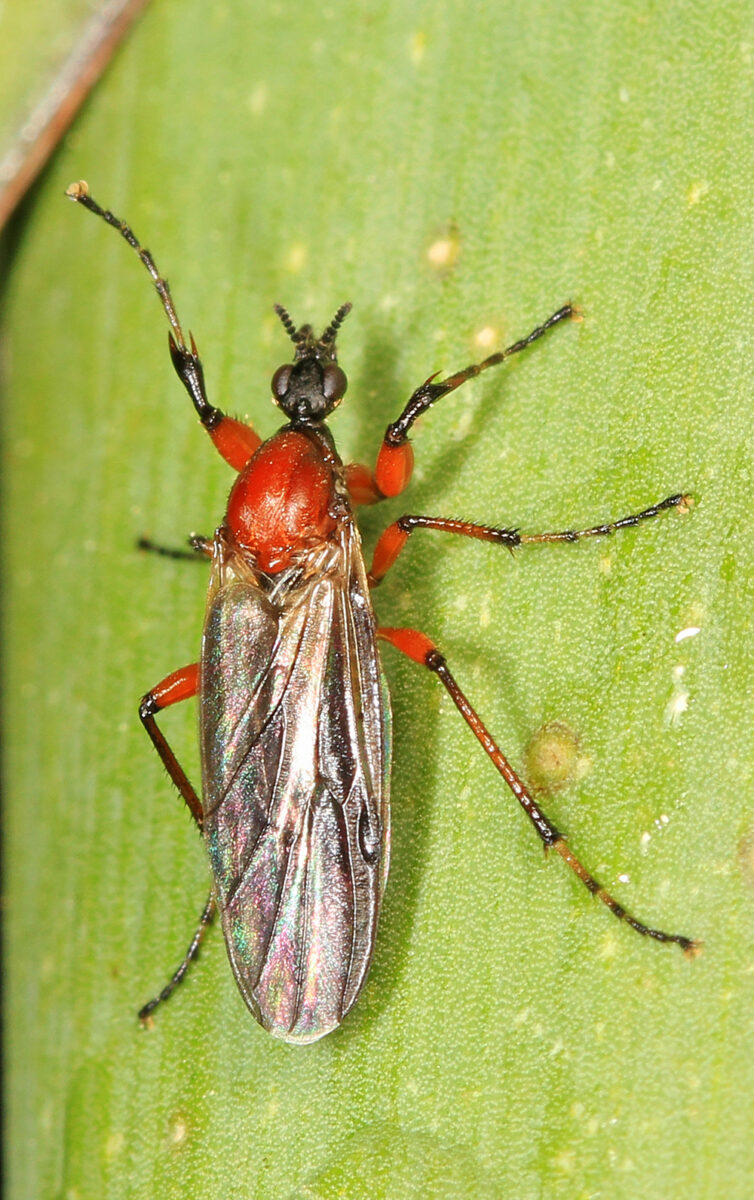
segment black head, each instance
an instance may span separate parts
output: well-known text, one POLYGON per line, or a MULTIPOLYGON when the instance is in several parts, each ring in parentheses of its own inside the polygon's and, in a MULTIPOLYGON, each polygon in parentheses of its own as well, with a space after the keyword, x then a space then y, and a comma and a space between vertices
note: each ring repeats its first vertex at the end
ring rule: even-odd
POLYGON ((350 303, 341 306, 328 326, 319 338, 315 338, 310 324, 297 328, 287 312, 280 304, 275 309, 296 348, 294 362, 277 368, 272 378, 272 391, 275 402, 291 420, 306 422, 323 420, 335 409, 346 392, 347 376, 337 364, 336 343, 337 331, 352 307, 350 303))

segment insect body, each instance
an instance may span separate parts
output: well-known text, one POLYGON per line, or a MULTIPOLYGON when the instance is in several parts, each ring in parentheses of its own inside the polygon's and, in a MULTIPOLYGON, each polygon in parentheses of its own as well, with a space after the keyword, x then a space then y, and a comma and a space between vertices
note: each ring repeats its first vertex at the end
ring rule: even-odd
POLYGON ((680 493, 627 518, 578 531, 532 534, 435 517, 405 515, 383 532, 367 574, 352 507, 397 495, 408 485, 414 463, 408 434, 417 417, 468 379, 520 351, 575 312, 570 303, 510 348, 439 381, 432 377, 415 390, 397 421, 387 428, 374 472, 358 464, 343 466, 325 421, 346 392, 347 379, 337 361, 335 337, 351 305, 343 305, 319 338, 308 325, 297 328, 284 308, 276 309, 295 348, 292 361, 278 368, 272 379, 272 395, 288 422, 265 443, 250 427, 209 404, 195 342, 187 344, 166 283, 127 225, 99 206, 80 182, 66 193, 120 231, 149 271, 171 325, 170 347, 173 364, 215 446, 237 473, 224 518, 213 539, 191 538, 194 550, 211 558, 212 566, 201 660, 170 675, 142 698, 140 719, 205 838, 213 872, 214 886, 189 952, 165 990, 140 1011, 143 1019, 173 990, 188 968, 215 908, 219 910, 230 961, 242 995, 258 1021, 275 1036, 297 1043, 312 1042, 337 1027, 357 999, 369 968, 389 862, 389 773, 390 707, 377 648, 378 636, 436 674, 547 846, 555 850, 613 913, 644 935, 695 951, 692 939, 650 928, 625 911, 584 868, 540 809, 468 701, 434 643, 419 630, 377 628, 370 596, 416 528, 425 528, 491 541, 509 547, 606 535, 688 503, 680 493), (203 792, 198 796, 155 721, 159 710, 199 693, 203 792))
POLYGON ((264 1027, 290 1040, 309 1041, 335 1027, 358 995, 370 962, 389 855, 388 761, 389 705, 377 653, 374 618, 359 539, 349 511, 343 474, 325 429, 285 429, 264 444, 241 473, 231 495, 225 527, 217 533, 213 550, 213 572, 199 675, 203 777, 203 821, 229 955, 242 994, 264 1027))

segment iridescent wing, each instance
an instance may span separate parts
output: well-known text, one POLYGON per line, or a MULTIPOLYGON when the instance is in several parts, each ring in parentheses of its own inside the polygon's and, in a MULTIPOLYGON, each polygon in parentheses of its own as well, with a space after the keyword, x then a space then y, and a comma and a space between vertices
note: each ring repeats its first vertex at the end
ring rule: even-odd
POLYGON ((355 1001, 369 967, 389 858, 388 753, 390 710, 375 643, 375 626, 358 536, 351 523, 345 523, 340 539, 270 580, 256 578, 244 560, 219 544, 207 613, 200 674, 204 825, 228 952, 240 990, 255 1016, 273 1035, 295 1042, 313 1041, 337 1026, 355 1001))

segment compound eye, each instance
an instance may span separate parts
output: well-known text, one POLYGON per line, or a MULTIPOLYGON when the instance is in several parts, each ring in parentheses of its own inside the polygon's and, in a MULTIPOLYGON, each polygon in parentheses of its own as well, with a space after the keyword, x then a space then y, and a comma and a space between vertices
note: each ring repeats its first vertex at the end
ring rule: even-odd
POLYGON ((271 388, 273 395, 276 400, 282 400, 287 393, 293 368, 293 364, 286 364, 279 367, 273 375, 271 383, 271 388))
POLYGON ((323 370, 323 383, 322 388, 325 399, 329 402, 334 403, 341 399, 345 393, 347 388, 347 379, 345 373, 335 364, 327 364, 323 370))

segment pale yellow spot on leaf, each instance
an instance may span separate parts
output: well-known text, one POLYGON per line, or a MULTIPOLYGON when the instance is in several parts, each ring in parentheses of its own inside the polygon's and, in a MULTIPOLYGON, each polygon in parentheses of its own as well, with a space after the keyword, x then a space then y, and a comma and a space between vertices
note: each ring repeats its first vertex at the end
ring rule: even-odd
POLYGON ((481 349, 490 349, 497 343, 497 331, 491 326, 485 326, 475 334, 474 339, 475 344, 481 349))
POLYGON ((419 65, 425 56, 427 39, 424 31, 418 30, 411 35, 409 52, 411 60, 414 65, 419 65))
POLYGON ((709 190, 709 183, 705 180, 700 180, 692 183, 687 196, 687 206, 691 207, 699 203, 709 190))
POLYGON ((427 259, 430 265, 437 269, 448 269, 454 266, 458 258, 459 250, 458 239, 452 236, 445 236, 436 239, 429 247, 427 251, 427 259))
POLYGON ((293 273, 297 273, 301 271, 307 262, 308 252, 307 247, 301 243, 294 243, 289 249, 284 259, 284 264, 287 270, 293 273))
POLYGON ((267 106, 269 96, 267 83, 259 82, 249 95, 247 102, 249 110, 254 116, 258 116, 262 114, 267 106))

